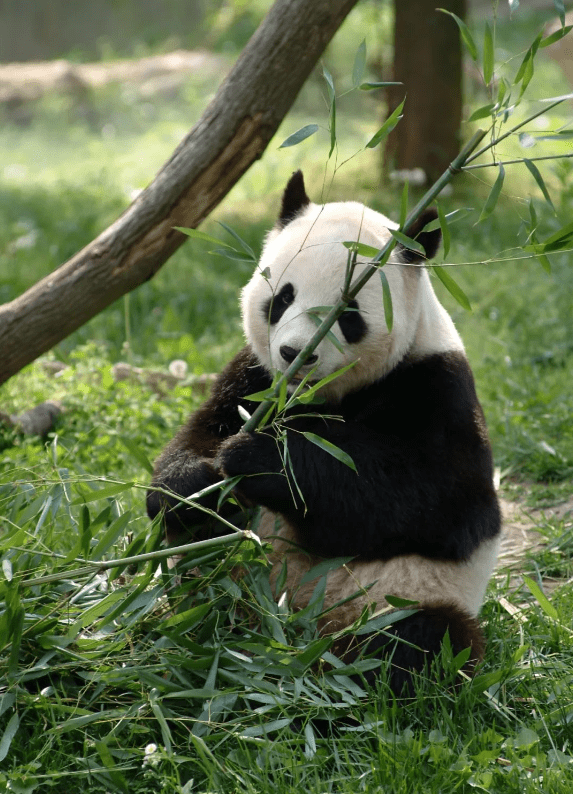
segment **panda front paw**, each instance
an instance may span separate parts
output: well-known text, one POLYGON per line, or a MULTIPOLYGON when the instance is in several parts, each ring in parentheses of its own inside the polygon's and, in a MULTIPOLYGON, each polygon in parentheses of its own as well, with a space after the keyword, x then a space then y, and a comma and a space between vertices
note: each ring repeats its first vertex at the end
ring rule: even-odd
MULTIPOLYGON (((168 539, 170 543, 187 541, 190 535, 200 540, 212 535, 201 534, 197 527, 205 523, 206 517, 204 512, 191 506, 182 504, 178 495, 187 498, 215 483, 221 478, 210 461, 206 459, 188 461, 175 458, 163 471, 157 472, 147 493, 147 511, 150 518, 154 519, 158 514, 162 513, 168 539)), ((210 509, 216 509, 218 493, 213 493, 201 498, 198 503, 210 509)))
POLYGON ((250 433, 240 432, 224 441, 220 446, 216 460, 216 464, 225 475, 229 477, 240 475, 251 475, 265 473, 279 473, 282 469, 282 463, 279 452, 276 439, 263 433, 250 433))
POLYGON ((290 493, 277 441, 274 437, 261 433, 247 433, 241 432, 225 440, 219 450, 216 463, 225 477, 243 476, 236 490, 251 502, 274 508, 288 499, 290 493))

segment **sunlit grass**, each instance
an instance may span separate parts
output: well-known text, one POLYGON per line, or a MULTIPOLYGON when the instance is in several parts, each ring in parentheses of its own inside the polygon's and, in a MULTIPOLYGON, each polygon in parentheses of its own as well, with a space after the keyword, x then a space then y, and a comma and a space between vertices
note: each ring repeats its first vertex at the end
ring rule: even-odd
MULTIPOLYGON (((142 488, 150 478, 147 466, 203 396, 185 384, 161 396, 141 384, 114 381, 111 364, 123 358, 138 366, 166 369, 173 358, 186 359, 191 374, 218 371, 242 344, 237 292, 250 276, 250 266, 210 254, 211 246, 190 240, 151 281, 86 325, 49 355, 69 364, 56 379, 36 363, 3 386, 0 410, 14 415, 46 399, 61 400, 64 410, 53 433, 41 440, 0 427, 0 587, 4 600, 0 624, 0 790, 75 792, 326 792, 546 792, 568 794, 572 787, 573 653, 571 578, 571 514, 537 516, 543 548, 524 557, 521 569, 491 583, 483 614, 489 649, 477 678, 452 691, 423 679, 412 702, 396 702, 385 689, 365 694, 344 670, 337 673, 316 660, 329 657, 310 615, 294 615, 276 604, 266 576, 264 551, 251 543, 194 553, 184 564, 191 575, 178 590, 168 570, 151 563, 113 569, 109 575, 69 575, 86 560, 117 559, 159 548, 161 536, 145 517, 142 488), (523 571, 537 584, 549 578, 554 587, 547 602, 522 582, 523 571), (333 736, 324 727, 342 715, 348 719, 333 736), (51 575, 58 581, 28 586, 23 580, 51 575)), ((571 372, 573 368, 572 271, 569 253, 556 255, 550 275, 534 259, 512 260, 529 194, 535 196, 542 240, 558 225, 526 170, 512 166, 496 211, 484 224, 475 224, 495 174, 492 169, 459 179, 444 208, 474 207, 475 213, 452 227, 453 244, 447 263, 508 259, 456 268, 455 274, 474 307, 467 314, 436 284, 464 339, 490 427, 496 463, 528 509, 570 499, 573 452, 571 372)), ((1 140, 0 300, 10 300, 89 242, 126 207, 135 191, 145 186, 201 112, 212 86, 189 83, 179 104, 157 103, 152 108, 114 90, 99 99, 88 119, 61 100, 48 100, 29 129, 5 128, 1 140)), ((395 188, 378 186, 378 151, 358 155, 332 177, 326 107, 319 78, 314 78, 261 160, 253 166, 204 226, 209 233, 226 238, 217 220, 228 222, 258 251, 265 231, 272 226, 284 184, 294 168, 303 167, 311 198, 360 199, 396 218, 399 204, 395 188), (311 120, 323 126, 317 135, 293 149, 278 150, 281 140, 311 120)), ((340 101, 338 164, 360 149, 379 125, 381 112, 373 95, 357 100, 340 101)), ((571 218, 573 191, 564 167, 548 165, 542 171, 563 224, 571 218)), ((538 87, 564 94, 553 64, 539 65, 538 87)), ((360 40, 353 22, 352 36, 334 43, 331 57, 351 59, 360 40)), ((558 110, 549 120, 551 128, 567 121, 567 110, 558 110)), ((524 149, 513 143, 504 148, 503 156, 523 156, 524 149)), ((527 154, 546 153, 541 140, 527 154)), ((344 89, 345 71, 332 69, 344 89)))

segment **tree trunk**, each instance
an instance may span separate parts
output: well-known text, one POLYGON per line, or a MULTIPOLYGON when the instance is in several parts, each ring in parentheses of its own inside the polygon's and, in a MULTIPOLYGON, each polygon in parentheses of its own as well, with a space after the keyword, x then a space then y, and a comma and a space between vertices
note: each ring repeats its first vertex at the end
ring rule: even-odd
MULTIPOLYGON (((395 170, 422 168, 427 183, 433 183, 458 153, 460 145, 460 127, 462 115, 462 51, 458 27, 452 18, 436 10, 436 0, 395 0, 394 47, 393 79, 404 84, 390 88, 388 92, 388 116, 406 96, 403 118, 388 138, 385 150, 384 171, 386 175, 395 170)), ((446 0, 440 5, 464 19, 466 0, 446 0)))
POLYGON ((277 0, 250 41, 200 120, 178 147, 150 185, 114 223, 78 254, 13 301, 0 307, 0 384, 55 345, 119 297, 151 278, 186 238, 174 226, 196 227, 224 197, 254 161, 261 156, 322 52, 357 0, 277 0))

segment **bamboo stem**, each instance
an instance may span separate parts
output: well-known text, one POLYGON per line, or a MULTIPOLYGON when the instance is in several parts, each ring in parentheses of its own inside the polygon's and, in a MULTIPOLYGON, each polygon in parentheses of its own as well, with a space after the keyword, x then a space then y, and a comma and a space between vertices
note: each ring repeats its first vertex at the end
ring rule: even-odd
POLYGON ((20 579, 19 584, 26 586, 31 586, 98 573, 117 567, 145 562, 152 560, 159 560, 188 552, 194 550, 201 550, 212 546, 227 545, 233 542, 241 543, 245 540, 253 540, 260 542, 257 536, 249 530, 238 530, 231 534, 194 542, 175 547, 171 547, 129 557, 90 563, 84 567, 30 579, 20 579))
POLYGON ((529 162, 554 160, 559 159, 573 158, 573 154, 561 154, 559 155, 553 155, 525 158, 521 158, 504 161, 494 161, 494 162, 465 166, 462 168, 463 172, 478 169, 503 166, 522 163, 529 161, 529 162))
POLYGON ((499 137, 492 141, 470 157, 466 161, 468 164, 480 157, 484 153, 492 148, 537 117, 546 113, 566 100, 562 97, 524 120, 499 137))

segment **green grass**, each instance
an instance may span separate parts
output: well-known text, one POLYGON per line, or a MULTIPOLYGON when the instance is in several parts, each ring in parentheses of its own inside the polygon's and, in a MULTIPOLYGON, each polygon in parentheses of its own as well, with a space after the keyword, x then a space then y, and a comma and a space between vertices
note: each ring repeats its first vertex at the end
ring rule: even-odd
MULTIPOLYGON (((384 691, 362 694, 343 669, 332 670, 317 659, 333 662, 314 627, 320 599, 308 613, 293 614, 277 606, 267 582, 264 551, 249 543, 196 550, 182 563, 192 575, 177 589, 168 570, 153 562, 115 567, 107 575, 72 573, 92 561, 119 559, 161 548, 160 531, 145 518, 143 495, 151 461, 203 396, 185 383, 162 397, 138 383, 114 382, 111 365, 122 358, 138 366, 166 369, 172 358, 186 359, 191 374, 217 371, 241 344, 238 292, 251 273, 247 265, 209 254, 210 246, 189 241, 155 278, 95 318, 49 355, 70 365, 58 378, 49 377, 39 362, 13 378, 1 389, 0 410, 14 415, 48 398, 62 401, 64 412, 46 439, 29 438, 0 425, 0 589, 4 603, 0 613, 0 791, 27 792, 285 792, 479 792, 568 794, 573 784, 573 597, 569 585, 573 546, 571 514, 536 513, 542 548, 525 556, 519 570, 495 577, 482 612, 489 649, 477 678, 452 690, 422 678, 411 702, 396 702, 384 691), (334 736, 312 728, 342 714, 355 718, 334 736), (547 600, 534 586, 550 579, 555 588, 547 600), (21 580, 52 575, 56 580, 28 585, 21 580)), ((454 269, 474 309, 467 314, 436 284, 464 339, 490 427, 495 456, 506 494, 529 507, 546 507, 569 497, 573 463, 571 372, 573 368, 572 270, 567 252, 554 256, 550 275, 533 259, 513 259, 530 193, 535 197, 542 239, 571 218, 573 191, 562 164, 542 168, 560 219, 555 220, 526 169, 510 166, 498 208, 486 222, 476 223, 495 175, 484 170, 459 179, 444 208, 473 207, 475 212, 452 227, 453 244, 447 263, 506 259, 454 269)), ((95 98, 88 118, 59 98, 46 99, 30 128, 5 127, 0 143, 0 274, 0 301, 10 300, 88 242, 123 210, 133 190, 144 187, 203 109, 210 86, 191 80, 184 90, 185 104, 156 103, 153 108, 116 90, 95 98)), ((313 78, 262 160, 254 165, 204 227, 211 235, 226 236, 217 219, 231 224, 257 251, 265 230, 272 225, 284 183, 294 168, 303 166, 312 198, 356 198, 398 216, 397 190, 376 185, 377 150, 359 155, 340 170, 332 184, 325 170, 330 139, 326 129, 297 147, 278 151, 279 142, 307 122, 328 123, 321 82, 313 78)), ((379 111, 372 96, 348 97, 339 103, 339 163, 358 150, 377 128, 379 111)), ((352 58, 375 6, 366 3, 334 41, 327 58, 341 90, 348 87, 352 58)), ((538 22, 519 18, 501 29, 500 45, 515 53, 529 44, 538 22)), ((566 93, 553 64, 539 60, 532 87, 540 93, 566 93)), ((521 156, 524 150, 514 141, 503 146, 503 156, 521 156)), ((531 154, 554 152, 554 141, 539 141, 531 154)), ((551 114, 552 127, 567 122, 567 108, 551 114)))

